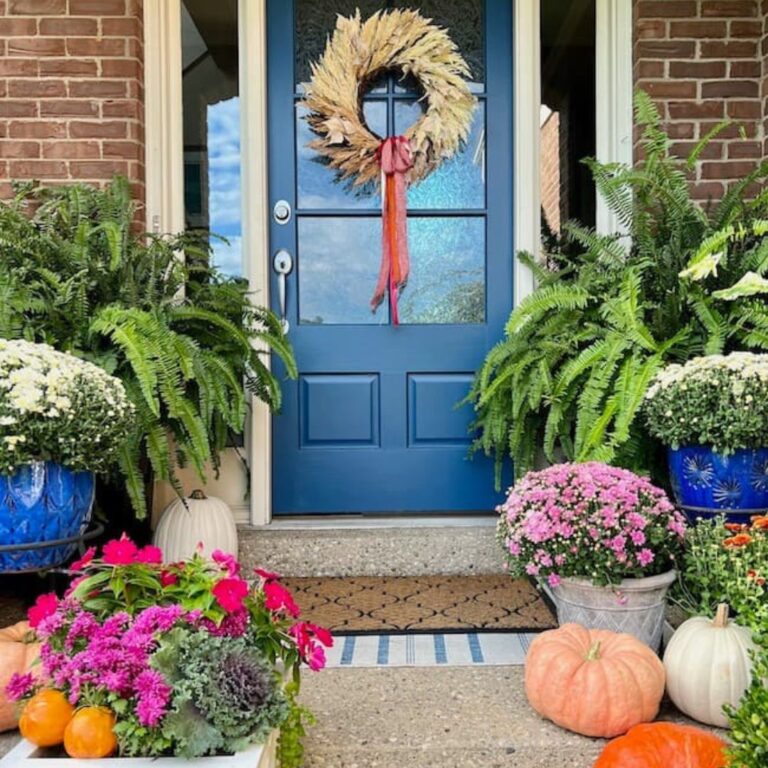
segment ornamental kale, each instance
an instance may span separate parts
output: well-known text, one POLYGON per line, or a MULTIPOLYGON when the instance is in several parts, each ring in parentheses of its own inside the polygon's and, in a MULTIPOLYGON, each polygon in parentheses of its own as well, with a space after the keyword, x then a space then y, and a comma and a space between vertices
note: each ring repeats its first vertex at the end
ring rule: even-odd
POLYGON ((645 396, 644 411, 650 434, 675 449, 680 446, 709 445, 722 454, 731 454, 740 449, 764 447, 768 442, 768 354, 755 354, 744 352, 735 352, 725 356, 715 355, 694 358, 683 365, 668 365, 655 378, 645 396))
POLYGON ((178 743, 177 753, 189 758, 225 752, 238 752, 250 743, 264 741, 272 730, 282 725, 289 713, 288 700, 280 687, 278 675, 254 646, 252 638, 229 639, 199 632, 178 634, 177 639, 179 643, 169 677, 174 681, 174 711, 167 719, 165 729, 178 743))
POLYGON ((595 462, 581 464, 559 464, 538 472, 530 472, 510 491, 507 499, 499 508, 498 538, 507 555, 509 570, 515 576, 525 575, 546 578, 550 586, 557 587, 563 577, 582 577, 604 585, 625 578, 659 574, 672 567, 681 552, 685 528, 684 519, 661 490, 644 478, 626 470, 595 462))

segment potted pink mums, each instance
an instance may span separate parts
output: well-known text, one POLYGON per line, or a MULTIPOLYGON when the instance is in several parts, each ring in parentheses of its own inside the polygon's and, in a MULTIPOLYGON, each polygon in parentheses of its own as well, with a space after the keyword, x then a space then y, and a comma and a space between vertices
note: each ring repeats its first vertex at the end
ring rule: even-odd
POLYGON ((685 520, 662 491, 646 479, 626 470, 595 462, 580 464, 558 464, 541 471, 528 473, 509 493, 507 500, 499 507, 498 537, 505 551, 510 572, 517 577, 527 576, 536 578, 556 604, 559 623, 576 622, 585 626, 631 633, 655 649, 659 647, 663 627, 666 592, 676 578, 675 564, 681 552, 685 531, 685 520))
POLYGON ((209 559, 198 553, 185 562, 164 563, 161 550, 152 546, 139 548, 126 537, 106 543, 100 557, 93 548, 71 568, 78 574, 64 598, 44 594, 29 612, 29 624, 40 644, 40 667, 35 674, 14 675, 8 687, 8 696, 21 701, 20 731, 25 738, 12 758, 42 760, 47 756, 34 754, 34 747, 56 747, 70 757, 102 759, 104 765, 185 765, 207 757, 216 765, 272 766, 278 732, 277 755, 281 768, 298 768, 302 763, 301 737, 310 716, 297 702, 301 666, 319 671, 325 664, 324 648, 333 643, 327 629, 299 620, 299 608, 276 574, 259 569, 248 575, 233 556, 216 550, 209 559))

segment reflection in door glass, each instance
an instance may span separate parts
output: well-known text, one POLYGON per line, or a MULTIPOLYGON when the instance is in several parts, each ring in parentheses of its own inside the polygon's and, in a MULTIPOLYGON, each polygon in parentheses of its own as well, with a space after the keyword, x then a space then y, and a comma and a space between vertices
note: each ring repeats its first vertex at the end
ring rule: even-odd
POLYGON ((216 6, 196 0, 183 0, 182 7, 184 171, 185 215, 187 228, 205 230, 227 238, 227 243, 215 238, 211 239, 214 263, 229 275, 243 274, 242 247, 240 168, 240 114, 238 92, 238 25, 236 0, 217 0, 216 6))
POLYGON ((483 217, 425 217, 411 216, 409 220, 409 244, 411 260, 411 272, 408 284, 402 294, 399 304, 401 322, 411 324, 476 324, 485 322, 485 221, 483 217))

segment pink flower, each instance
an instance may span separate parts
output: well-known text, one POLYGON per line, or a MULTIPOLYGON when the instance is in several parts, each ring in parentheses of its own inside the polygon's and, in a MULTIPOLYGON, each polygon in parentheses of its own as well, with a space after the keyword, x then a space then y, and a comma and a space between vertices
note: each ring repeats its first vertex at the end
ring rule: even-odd
POLYGON ((272 612, 277 612, 284 611, 296 619, 300 614, 300 610, 289 591, 275 581, 267 581, 263 587, 265 598, 265 607, 272 612))
POLYGON ((146 564, 161 564, 163 561, 163 555, 162 551, 159 547, 148 545, 141 549, 136 553, 135 562, 146 564))
POLYGON ((550 587, 554 588, 560 585, 561 579, 559 575, 552 572, 548 577, 547 581, 550 587))
POLYGON ((120 539, 107 542, 103 548, 103 560, 105 564, 116 566, 129 565, 135 562, 137 557, 138 549, 134 542, 129 539, 124 532, 120 539))
POLYGON ((254 573, 265 581, 273 581, 278 580, 281 578, 280 574, 268 571, 258 567, 254 569, 254 573))
POLYGON ((165 714, 171 697, 172 689, 162 674, 155 669, 146 669, 138 675, 135 684, 137 697, 136 712, 139 722, 143 725, 149 727, 155 727, 165 714))
POLYGON ((13 673, 5 689, 6 696, 11 701, 18 701, 31 693, 35 685, 35 679, 32 672, 23 674, 17 673, 13 673))
POLYGON ((29 626, 34 629, 39 625, 41 621, 55 613, 58 607, 59 602, 55 593, 49 593, 38 596, 33 607, 29 608, 27 613, 29 626))
POLYGON ((94 558, 96 553, 96 547, 89 547, 81 558, 73 562, 70 566, 70 570, 75 571, 83 570, 94 558))
POLYGON ((295 642, 300 656, 313 671, 318 671, 326 665, 326 656, 323 647, 333 647, 333 637, 327 629, 311 623, 301 622, 289 628, 288 632, 295 642))
POLYGON ((221 607, 230 614, 243 608, 243 601, 248 594, 249 590, 248 583, 242 579, 236 578, 224 578, 217 583, 212 589, 212 593, 221 607))
POLYGON ((531 576, 535 576, 539 574, 539 566, 532 563, 530 563, 525 566, 525 570, 527 574, 531 576))
POLYGON ((229 576, 233 577, 238 575, 240 571, 240 565, 235 557, 231 554, 217 549, 213 552, 211 556, 213 560, 227 570, 229 576))
POLYGON ((644 567, 648 565, 654 561, 655 557, 653 552, 649 548, 644 548, 638 553, 637 558, 638 561, 641 566, 644 567))
POLYGON ((307 659, 308 666, 313 671, 320 671, 326 666, 326 657, 324 649, 320 645, 315 645, 311 650, 307 659))
POLYGON ((243 608, 227 615, 223 619, 218 625, 214 622, 207 618, 203 618, 199 624, 212 635, 224 637, 241 637, 246 633, 249 621, 249 613, 247 609, 243 608))

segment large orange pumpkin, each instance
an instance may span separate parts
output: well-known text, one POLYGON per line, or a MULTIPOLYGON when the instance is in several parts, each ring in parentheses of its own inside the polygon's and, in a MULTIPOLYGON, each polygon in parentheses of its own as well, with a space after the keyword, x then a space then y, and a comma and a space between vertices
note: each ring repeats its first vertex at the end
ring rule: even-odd
POLYGON ((19 721, 19 729, 23 737, 37 746, 46 747, 61 744, 64 738, 65 729, 72 718, 74 713, 74 709, 62 692, 51 689, 41 689, 24 706, 19 721))
POLYGON ((5 689, 14 673, 22 674, 39 669, 39 665, 33 666, 39 656, 39 643, 26 642, 29 636, 30 630, 28 623, 24 621, 8 627, 0 629, 0 731, 16 728, 18 724, 17 704, 7 699, 5 689))
POLYGON ((530 704, 537 713, 562 727, 586 736, 608 738, 626 733, 632 726, 653 720, 658 712, 665 685, 665 672, 662 662, 648 647, 631 635, 614 633, 606 630, 589 630, 577 624, 566 624, 558 629, 543 633, 532 642, 526 659, 525 688, 530 704))
POLYGON ((607 744, 593 768, 724 768, 728 763, 725 751, 726 743, 713 734, 694 727, 669 723, 640 724, 632 729, 625 735, 607 744))
POLYGON ((117 747, 117 741, 113 730, 115 725, 115 717, 112 711, 104 707, 85 707, 78 710, 67 725, 64 735, 64 747, 67 754, 73 758, 88 759, 97 759, 107 757, 113 754, 117 747))

